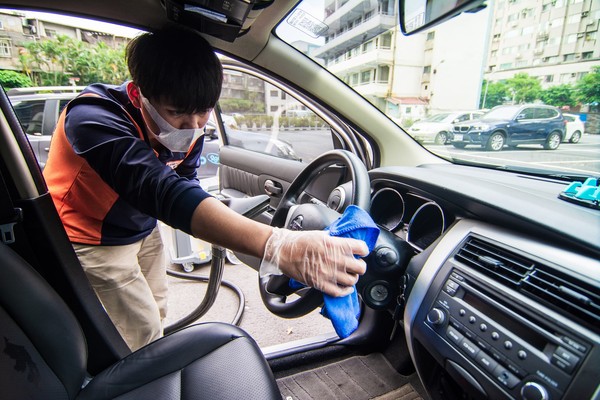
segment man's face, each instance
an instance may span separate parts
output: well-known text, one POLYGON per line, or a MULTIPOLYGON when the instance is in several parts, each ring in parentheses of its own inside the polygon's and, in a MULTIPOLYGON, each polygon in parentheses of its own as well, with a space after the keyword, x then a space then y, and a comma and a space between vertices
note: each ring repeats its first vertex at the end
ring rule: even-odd
MULTIPOLYGON (((172 126, 177 129, 200 129, 204 128, 210 116, 212 110, 207 111, 209 112, 186 113, 167 103, 165 103, 155 100, 150 101, 152 105, 164 120, 168 122, 172 126)), ((147 111, 142 106, 142 112, 145 112, 146 116, 145 121, 152 132, 158 133, 159 129, 153 119, 149 116, 147 111)))

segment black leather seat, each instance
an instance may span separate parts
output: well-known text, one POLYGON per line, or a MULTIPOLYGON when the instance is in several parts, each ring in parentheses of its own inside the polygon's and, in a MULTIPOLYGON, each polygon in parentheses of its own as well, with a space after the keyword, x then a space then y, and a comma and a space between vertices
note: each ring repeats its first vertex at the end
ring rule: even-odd
POLYGON ((270 368, 255 341, 239 328, 224 323, 207 323, 194 325, 171 334, 136 351, 90 379, 86 372, 87 347, 81 328, 71 311, 58 295, 37 272, 10 248, 0 242, 0 349, 0 397, 4 399, 258 399, 281 399, 280 394, 270 368))

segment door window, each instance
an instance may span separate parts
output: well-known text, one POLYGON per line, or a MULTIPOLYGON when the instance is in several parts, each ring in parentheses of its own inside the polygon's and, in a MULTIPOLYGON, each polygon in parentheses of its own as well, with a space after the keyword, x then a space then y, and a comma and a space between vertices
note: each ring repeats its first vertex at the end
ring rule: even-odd
POLYGON ((557 112, 554 110, 547 108, 539 108, 537 112, 537 118, 544 119, 548 119, 553 118, 557 116, 557 112))
POLYGON ((24 131, 28 134, 39 136, 42 135, 42 128, 44 107, 45 101, 43 100, 35 100, 33 101, 21 101, 15 104, 13 108, 22 126, 24 131))
POLYGON ((536 118, 535 113, 535 109, 533 108, 525 108, 520 114, 520 118, 518 119, 524 120, 528 120, 536 118))
POLYGON ((223 88, 219 102, 225 127, 224 144, 233 146, 275 157, 295 161, 309 162, 325 152, 334 148, 331 130, 327 123, 289 93, 260 78, 244 72, 225 70, 223 88))

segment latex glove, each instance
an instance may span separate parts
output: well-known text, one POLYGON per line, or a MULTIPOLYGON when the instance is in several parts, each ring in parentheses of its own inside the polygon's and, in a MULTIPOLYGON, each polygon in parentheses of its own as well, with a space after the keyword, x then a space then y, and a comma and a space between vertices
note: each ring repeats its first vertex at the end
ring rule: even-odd
POLYGON ((330 236, 326 231, 293 231, 286 229, 273 228, 273 232, 267 242, 260 270, 260 277, 282 273, 287 276, 332 296, 338 297, 347 295, 353 292, 353 286, 358 280, 358 276, 364 274, 366 270, 366 264, 364 260, 355 258, 354 254, 361 257, 367 256, 369 252, 367 245, 360 240, 330 236))

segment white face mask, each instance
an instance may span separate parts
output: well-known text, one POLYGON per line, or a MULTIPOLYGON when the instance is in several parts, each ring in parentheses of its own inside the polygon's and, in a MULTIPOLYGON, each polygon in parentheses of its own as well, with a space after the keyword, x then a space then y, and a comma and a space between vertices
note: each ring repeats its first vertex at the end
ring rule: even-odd
POLYGON ((159 128, 159 133, 152 132, 161 144, 173 152, 187 152, 192 144, 201 136, 204 134, 204 129, 178 129, 169 124, 158 112, 145 97, 140 95, 143 104, 152 119, 159 128))

